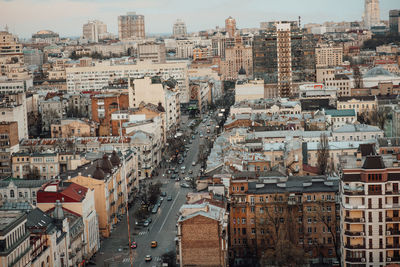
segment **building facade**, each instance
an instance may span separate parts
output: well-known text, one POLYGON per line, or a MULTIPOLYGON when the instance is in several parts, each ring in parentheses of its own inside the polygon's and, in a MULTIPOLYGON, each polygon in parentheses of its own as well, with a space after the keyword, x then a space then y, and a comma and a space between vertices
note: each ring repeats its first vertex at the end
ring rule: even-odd
POLYGON ((145 37, 145 24, 144 17, 143 15, 139 15, 134 12, 128 12, 127 15, 122 15, 118 17, 118 30, 119 38, 120 40, 129 39, 144 39, 145 37))

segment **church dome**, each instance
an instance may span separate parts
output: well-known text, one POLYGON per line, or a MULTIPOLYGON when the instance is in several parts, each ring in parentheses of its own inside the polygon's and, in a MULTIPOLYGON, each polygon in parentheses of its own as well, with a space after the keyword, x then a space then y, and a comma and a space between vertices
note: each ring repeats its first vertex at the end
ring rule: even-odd
POLYGON ((112 153, 110 160, 112 165, 114 166, 118 166, 120 163, 120 158, 118 156, 117 152, 114 150, 112 153))

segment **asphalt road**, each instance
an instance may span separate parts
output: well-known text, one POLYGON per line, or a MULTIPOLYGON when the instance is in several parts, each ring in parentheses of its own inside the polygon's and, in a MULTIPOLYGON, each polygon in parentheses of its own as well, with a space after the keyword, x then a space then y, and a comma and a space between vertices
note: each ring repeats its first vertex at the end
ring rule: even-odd
MULTIPOLYGON (((137 242, 137 249, 132 249, 133 257, 133 266, 161 266, 161 255, 170 251, 176 251, 175 236, 176 238, 176 225, 178 217, 178 212, 180 208, 186 201, 186 194, 193 190, 179 186, 181 182, 176 182, 167 175, 165 170, 161 170, 159 176, 151 178, 147 182, 155 182, 160 181, 162 184, 161 191, 166 192, 168 196, 172 196, 172 200, 168 202, 166 196, 156 214, 151 214, 152 222, 148 227, 135 228, 135 219, 133 218, 134 208, 130 208, 131 241, 137 242), (144 258, 147 254, 152 256, 152 262, 145 262, 144 258), (151 248, 151 241, 158 241, 158 248, 151 248)), ((110 237, 102 241, 101 248, 95 257, 96 266, 131 266, 126 217, 124 217, 113 232, 110 237)), ((206 128, 207 122, 198 127, 199 134, 193 139, 183 163, 175 167, 187 166, 185 174, 179 174, 181 178, 188 176, 195 177, 199 174, 200 168, 200 164, 198 161, 198 149, 201 142, 200 133, 206 136, 206 128), (196 161, 196 166, 192 166, 192 161, 196 161), (188 174, 189 170, 193 170, 193 174, 188 174)), ((211 129, 216 124, 211 123, 211 129)), ((138 208, 138 204, 134 207, 138 208)))

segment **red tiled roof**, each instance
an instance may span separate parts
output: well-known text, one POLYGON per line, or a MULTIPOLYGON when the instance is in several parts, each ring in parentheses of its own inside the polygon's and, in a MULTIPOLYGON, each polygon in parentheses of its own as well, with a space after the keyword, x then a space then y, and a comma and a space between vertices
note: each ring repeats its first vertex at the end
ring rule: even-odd
POLYGON ((70 186, 69 186, 60 193, 65 197, 72 199, 70 200, 76 200, 70 202, 81 202, 85 197, 88 190, 87 188, 77 184, 73 183, 71 183, 70 186))

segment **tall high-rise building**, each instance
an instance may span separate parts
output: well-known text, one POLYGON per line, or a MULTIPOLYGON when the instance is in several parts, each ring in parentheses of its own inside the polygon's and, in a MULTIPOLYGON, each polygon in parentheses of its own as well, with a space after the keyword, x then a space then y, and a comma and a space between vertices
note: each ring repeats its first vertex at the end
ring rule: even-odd
POLYGON ((94 21, 88 21, 88 23, 84 24, 83 27, 83 36, 90 42, 98 42, 102 37, 103 35, 107 33, 107 25, 102 22, 97 20, 92 20, 94 21))
POLYGON ((145 37, 145 29, 144 16, 142 15, 137 15, 136 12, 128 12, 127 15, 122 15, 118 17, 118 28, 119 38, 120 40, 132 38, 135 39, 144 39, 145 37))
POLYGON ((179 19, 174 23, 173 28, 173 36, 176 38, 181 37, 185 37, 187 34, 187 30, 185 22, 182 20, 179 19))
POLYGON ((390 31, 392 34, 396 34, 399 35, 400 33, 400 9, 396 9, 398 10, 390 10, 389 13, 389 19, 390 31))
POLYGON ((371 27, 380 23, 380 15, 379 0, 365 0, 364 9, 363 19, 364 25, 366 28, 370 29, 371 27))
POLYGON ((291 47, 291 36, 290 23, 278 23, 276 27, 277 35, 277 53, 278 75, 278 85, 279 95, 282 97, 286 97, 291 96, 292 78, 292 70, 291 47))
POLYGON ((235 36, 236 30, 236 20, 230 16, 225 20, 225 29, 229 37, 233 38, 235 36))
POLYGON ((253 69, 255 77, 264 79, 266 83, 273 84, 278 84, 279 90, 278 94, 282 97, 286 97, 292 94, 292 82, 308 81, 313 78, 308 73, 315 73, 315 40, 305 35, 299 27, 297 21, 291 21, 289 22, 271 22, 267 28, 261 30, 259 35, 254 37, 253 48, 253 69))

